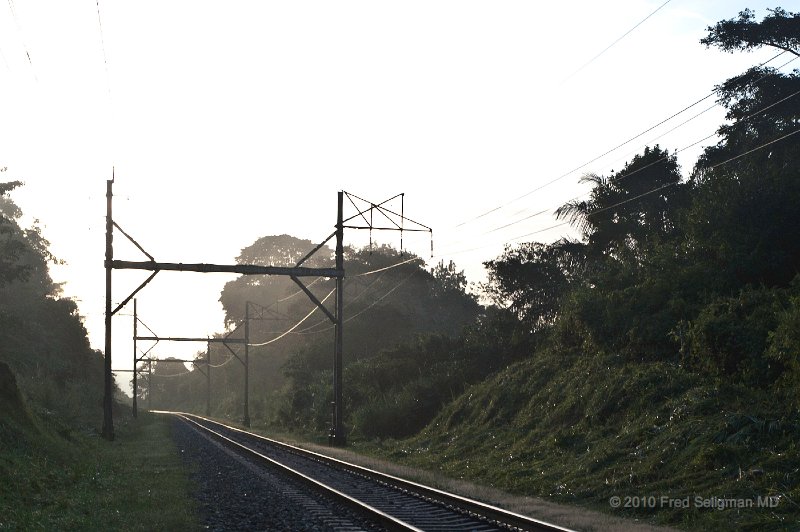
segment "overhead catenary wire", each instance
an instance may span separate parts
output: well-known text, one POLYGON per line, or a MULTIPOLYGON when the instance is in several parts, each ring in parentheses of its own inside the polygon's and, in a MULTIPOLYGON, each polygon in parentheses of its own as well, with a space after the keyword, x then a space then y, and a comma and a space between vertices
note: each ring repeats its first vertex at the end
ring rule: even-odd
POLYGON ((110 80, 108 68, 108 63, 102 20, 100 9, 100 5, 99 0, 96 0, 97 15, 98 21, 98 25, 103 55, 104 64, 106 76, 108 84, 108 90, 110 96, 110 80))
MULTIPOLYGON (((711 170, 719 167, 781 141, 794 135, 800 133, 800 129, 779 137, 714 165, 707 168, 711 170)), ((631 198, 626 199, 612 205, 588 213, 588 217, 595 215, 650 195, 670 187, 677 185, 679 183, 675 182, 666 184, 648 191, 631 198)), ((513 238, 511 240, 517 240, 558 227, 569 224, 571 222, 564 222, 528 234, 513 238)))
POLYGON ((672 1, 671 0, 667 0, 621 36, 615 40, 600 52, 568 76, 561 82, 562 84, 569 80, 588 66, 604 54, 610 49, 621 41, 640 26, 668 4, 672 1))
MULTIPOLYGON (((800 133, 800 128, 794 131, 781 136, 742 153, 729 158, 721 162, 708 167, 709 170, 717 168, 776 143, 800 133)), ((608 206, 588 214, 590 216, 609 210, 673 186, 679 183, 669 183, 645 192, 634 197, 623 200, 613 205, 608 206)), ((521 235, 509 239, 505 241, 506 244, 520 240, 538 234, 569 225, 572 222, 566 221, 555 224, 521 235)), ((476 251, 498 245, 498 241, 457 251, 441 253, 439 257, 456 255, 476 251)), ((693 143, 693 145, 703 141, 704 139, 693 143)))
MULTIPOLYGON (((589 160, 550 180, 512 199, 465 220, 455 225, 454 228, 460 228, 465 226, 503 209, 567 177, 597 161, 650 132, 696 106, 715 95, 717 91, 713 91, 708 94, 688 105, 664 119, 589 160)), ((756 66, 756 68, 766 65, 783 55, 786 51, 782 51, 756 66)), ((782 68, 798 58, 794 58, 777 68, 782 68)), ((756 83, 762 80, 767 76, 763 76, 756 81, 756 83)))
POLYGON ((423 260, 419 257, 415 256, 400 262, 387 266, 364 272, 350 276, 351 277, 359 277, 366 276, 381 272, 395 268, 414 261, 423 260))
POLYGON ((14 0, 8 0, 9 8, 16 26, 17 32, 21 42, 35 81, 38 83, 39 80, 34 67, 29 49, 23 35, 23 31, 15 8, 14 0))
MULTIPOLYGON (((385 273, 384 271, 383 273, 374 279, 358 294, 354 297, 347 300, 343 307, 345 310, 358 301, 371 290, 372 287, 375 286, 385 273)), ((323 318, 318 322, 298 331, 294 331, 292 334, 298 335, 307 334, 311 334, 321 331, 319 330, 311 330, 316 327, 327 322, 327 319, 323 318)), ((321 330, 330 330, 328 328, 321 330)))
POLYGON ((230 354, 227 360, 226 360, 220 364, 215 364, 217 365, 211 364, 206 364, 207 367, 217 369, 215 368, 220 368, 226 365, 231 362, 234 358, 237 358, 232 354, 230 354))
MULTIPOLYGON (((759 109, 740 119, 739 123, 745 122, 790 99, 800 95, 800 89, 766 106, 759 109)), ((541 210, 522 219, 516 220, 486 232, 484 235, 492 233, 518 224, 548 212, 554 212, 556 208, 551 207, 547 209, 541 210)), ((656 160, 651 163, 619 177, 617 181, 629 178, 651 167, 656 164, 666 161, 669 156, 665 156, 656 160)), ((714 132, 681 148, 674 151, 672 156, 692 148, 701 143, 718 135, 718 129, 714 132)), ((533 231, 521 236, 510 239, 515 240, 543 232, 547 230, 565 225, 568 223, 561 223, 549 227, 545 229, 533 231)), ((572 198, 566 201, 574 201, 587 194, 585 193, 572 198)), ((487 244, 489 245, 476 248, 471 248, 471 250, 476 250, 496 244, 487 244)), ((795 58, 781 66, 784 66, 798 58, 795 58)), ((462 253, 467 251, 461 251, 457 253, 462 253)), ((765 78, 761 77, 758 81, 765 78)))
MULTIPOLYGON (((279 302, 283 302, 288 300, 304 292, 302 290, 298 290, 276 301, 279 302)), ((324 278, 322 277, 317 277, 305 287, 309 288, 324 278)), ((266 309, 271 307, 262 307, 266 309)))
POLYGON ((179 373, 166 375, 153 373, 152 375, 153 377, 164 378, 171 378, 180 377, 191 373, 195 370, 187 370, 187 371, 179 373))
MULTIPOLYGON (((319 309, 316 305, 309 313, 296 323, 290 328, 280 335, 272 339, 265 342, 257 343, 252 343, 246 344, 252 347, 258 347, 268 345, 284 337, 292 332, 304 322, 319 309)), ((335 291, 335 287, 319 302, 324 303, 335 291)))
MULTIPOLYGON (((414 275, 415 271, 413 271, 392 288, 365 308, 353 315, 343 320, 343 323, 348 323, 372 308, 385 299, 404 284, 414 275)), ((316 330, 304 330, 306 331, 295 333, 298 334, 314 334, 329 331, 335 327, 331 325, 325 328, 316 330)))

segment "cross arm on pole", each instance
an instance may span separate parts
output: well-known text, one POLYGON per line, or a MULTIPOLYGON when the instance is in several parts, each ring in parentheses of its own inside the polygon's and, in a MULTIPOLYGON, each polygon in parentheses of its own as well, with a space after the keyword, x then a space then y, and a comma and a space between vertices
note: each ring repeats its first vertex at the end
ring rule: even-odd
POLYGON ((301 277, 320 277, 339 278, 344 277, 343 269, 331 268, 285 267, 278 266, 242 265, 224 265, 197 263, 163 263, 147 261, 132 261, 112 260, 110 266, 114 269, 136 269, 154 271, 186 271, 204 273, 218 272, 227 273, 234 273, 246 275, 281 275, 301 277))
POLYGON ((222 342, 222 344, 240 363, 244 364, 244 362, 239 356, 226 342, 222 342))
POLYGON ((219 343, 244 344, 245 340, 241 339, 196 337, 168 337, 146 336, 137 336, 133 339, 148 341, 165 341, 188 342, 200 342, 219 343))
POLYGON ((335 323, 336 319, 333 315, 299 279, 293 276, 289 277, 298 285, 318 308, 323 311, 330 320, 335 323))
POLYGON ((304 262, 320 249, 332 238, 336 235, 335 231, 329 235, 324 241, 319 244, 308 253, 301 259, 297 263, 295 266, 296 268, 301 266, 304 262))
POLYGON ((120 310, 132 299, 133 299, 138 292, 142 289, 155 277, 159 270, 156 270, 137 288, 122 302, 112 311, 112 315, 116 314, 120 310))

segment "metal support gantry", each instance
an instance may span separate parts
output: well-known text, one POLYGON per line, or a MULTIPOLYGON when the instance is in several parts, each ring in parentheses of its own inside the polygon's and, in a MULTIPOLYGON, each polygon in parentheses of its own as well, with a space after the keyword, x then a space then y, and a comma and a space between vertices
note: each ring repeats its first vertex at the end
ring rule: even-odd
MULTIPOLYGON (((152 363, 152 359, 146 358, 159 341, 184 342, 206 342, 206 359, 204 363, 206 367, 204 373, 197 360, 187 361, 195 365, 199 370, 205 374, 207 387, 206 394, 206 416, 210 415, 211 395, 211 370, 210 347, 212 343, 219 343, 228 349, 233 357, 243 364, 245 383, 244 388, 243 425, 250 427, 249 406, 249 387, 248 383, 249 377, 249 361, 247 355, 247 348, 249 341, 249 328, 246 321, 244 338, 229 338, 239 328, 237 327, 221 338, 205 337, 160 337, 147 327, 152 336, 140 336, 137 332, 137 325, 142 322, 138 316, 137 300, 134 298, 133 333, 134 355, 134 368, 140 361, 147 360, 152 363), (139 340, 156 342, 139 358, 137 344, 139 340), (245 345, 245 357, 243 360, 229 345, 245 345)), ((137 395, 136 372, 134 372, 133 386, 134 390, 133 407, 133 417, 137 417, 137 395)))
MULTIPOLYGON (((294 267, 244 264, 224 265, 197 263, 172 263, 158 262, 113 220, 112 209, 114 176, 107 183, 106 197, 107 201, 105 257, 106 306, 105 310, 104 399, 104 416, 102 434, 105 439, 114 440, 114 433, 112 409, 113 395, 113 378, 111 366, 112 317, 120 310, 161 271, 198 272, 202 273, 219 272, 246 275, 281 275, 290 277, 326 316, 333 322, 335 331, 334 342, 333 381, 334 395, 332 427, 329 433, 329 442, 334 445, 345 445, 346 438, 343 424, 342 365, 343 338, 343 302, 344 256, 343 237, 345 228, 374 230, 395 230, 401 232, 401 253, 403 231, 425 231, 431 233, 431 250, 433 245, 432 229, 405 217, 402 202, 400 215, 386 208, 385 204, 398 197, 403 201, 404 195, 399 194, 380 203, 375 204, 343 191, 337 192, 337 220, 334 232, 302 258, 294 267), (116 308, 112 309, 112 273, 113 269, 129 269, 151 271, 151 275, 120 303, 116 308), (326 277, 336 279, 335 309, 333 314, 320 302, 300 279, 302 277, 326 277), (115 260, 113 254, 113 235, 115 227, 150 260, 137 262, 115 260), (316 253, 333 237, 336 237, 335 268, 318 268, 302 267, 303 263, 316 253), (345 195, 358 212, 346 220, 343 216, 343 202, 345 195), (391 222, 391 226, 381 227, 373 225, 373 213, 378 213, 391 222), (344 225, 359 216, 367 225, 344 225), (367 207, 359 208, 353 199, 367 203, 367 207), (406 221, 413 223, 420 228, 405 227, 406 221)), ((250 345, 249 334, 249 305, 245 317, 245 340, 235 342, 229 338, 227 343, 244 343, 244 360, 239 359, 245 368, 244 423, 249 426, 248 397, 249 377, 248 366, 250 345)), ((134 340, 219 341, 238 357, 222 339, 202 338, 159 338, 155 335, 148 337, 137 336, 135 317, 134 328, 134 340)), ((206 377, 210 397, 210 351, 209 350, 206 377)), ((134 369, 139 358, 134 344, 134 369)), ((207 401, 207 413, 210 412, 210 398, 207 401)), ((136 396, 134 392, 134 412, 136 412, 136 396)))
MULTIPOLYGON (((112 406, 113 400, 113 379, 111 366, 112 352, 111 346, 112 332, 112 317, 120 310, 161 271, 199 272, 204 273, 214 272, 235 273, 246 275, 286 275, 294 278, 314 276, 340 278, 344 276, 344 270, 332 268, 311 268, 298 266, 292 267, 263 266, 246 264, 222 265, 198 263, 168 263, 158 262, 135 240, 114 222, 112 212, 114 178, 107 181, 106 197, 107 201, 105 259, 106 303, 105 315, 104 392, 104 413, 102 435, 106 440, 114 440, 114 434, 112 406), (116 308, 112 309, 112 273, 113 269, 134 269, 152 271, 151 275, 120 303, 116 308), (138 262, 113 260, 113 232, 115 227, 139 249, 150 260, 138 262)), ((313 252, 303 259, 301 263, 313 254, 313 252)))

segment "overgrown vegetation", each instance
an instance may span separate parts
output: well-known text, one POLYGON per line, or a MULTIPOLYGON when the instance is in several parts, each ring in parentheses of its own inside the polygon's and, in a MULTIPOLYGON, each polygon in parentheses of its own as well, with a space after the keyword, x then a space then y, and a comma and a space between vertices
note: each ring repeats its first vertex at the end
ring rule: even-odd
POLYGON ((147 417, 132 425, 126 411, 117 411, 117 441, 110 443, 98 439, 103 387, 103 361, 100 353, 91 349, 74 301, 60 298, 60 288, 50 280, 47 263, 54 260, 37 228, 22 229, 18 222, 22 214, 8 194, 21 183, 0 183, 0 365, 0 530, 185 530, 197 527, 185 472, 171 439, 167 421, 147 417))
POLYGON ((99 439, 95 433, 78 431, 52 412, 41 409, 29 409, 21 402, 11 406, 6 402, 0 418, 0 500, 0 529, 17 530, 189 530, 199 528, 184 467, 171 441, 168 420, 145 414, 134 424, 122 414, 117 416, 117 437, 113 443, 99 439))
POLYGON ((433 422, 416 436, 407 440, 360 443, 358 449, 403 463, 434 470, 455 478, 464 478, 525 495, 536 495, 564 502, 691 529, 740 530, 795 529, 800 511, 795 503, 800 495, 797 443, 800 432, 800 415, 776 403, 771 394, 723 381, 709 381, 675 365, 662 362, 621 364, 616 356, 580 357, 564 360, 545 350, 477 385, 443 409, 433 422), (754 500, 777 496, 775 508, 730 509, 698 508, 694 500, 733 499, 754 500), (613 496, 655 498, 655 509, 638 500, 636 508, 612 509, 609 502, 613 496), (675 500, 692 500, 689 509, 660 504, 662 495, 675 500))

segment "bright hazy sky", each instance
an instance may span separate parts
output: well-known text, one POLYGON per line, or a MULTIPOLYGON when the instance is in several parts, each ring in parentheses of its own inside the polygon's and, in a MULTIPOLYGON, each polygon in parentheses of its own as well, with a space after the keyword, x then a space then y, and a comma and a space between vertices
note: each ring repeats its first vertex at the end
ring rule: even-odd
MULTIPOLYGON (((590 64, 585 64, 665 2, 637 0, 551 2, 517 1, 169 1, 99 1, 101 34, 96 1, 11 1, 0 6, 0 153, 0 180, 23 180, 26 186, 12 194, 30 222, 37 218, 56 255, 67 262, 52 273, 79 302, 94 348, 103 347, 105 182, 116 167, 115 220, 160 261, 232 263, 240 250, 262 235, 287 233, 319 242, 331 232, 336 217, 336 191, 343 189, 377 202, 404 191, 406 215, 434 228, 436 261, 453 259, 475 283, 484 279, 481 262, 498 256, 505 243, 526 240, 551 241, 567 233, 564 227, 517 238, 556 224, 548 212, 502 229, 496 228, 561 204, 586 190, 577 183, 583 173, 617 170, 647 143, 678 150, 710 134, 725 118, 718 106, 669 134, 664 133, 714 104, 712 98, 620 149, 585 166, 587 162, 710 93, 715 84, 775 55, 773 50, 731 55, 698 44, 707 26, 750 6, 760 19, 773 4, 752 0, 673 0, 590 64), (580 166, 578 170, 519 200, 514 200, 580 166), (505 207, 476 220, 477 215, 499 206, 505 207)), ((141 318, 160 335, 204 336, 223 329, 219 292, 231 275, 162 272, 138 297, 141 318)), ((131 317, 114 318, 114 368, 131 368, 131 317)), ((115 271, 114 301, 119 301, 146 276, 146 272, 115 271)), ((158 356, 190 356, 204 345, 160 345, 158 356)), ((141 256, 116 233, 115 259, 141 260, 141 256)), ((678 155, 685 174, 709 140, 678 155)), ((405 238, 408 249, 428 258, 428 238, 405 238)), ((364 244, 363 235, 345 233, 346 244, 364 244)), ((397 235, 381 235, 382 241, 399 246, 397 235)), ((770 64, 777 66, 789 60, 788 53, 770 64)))

